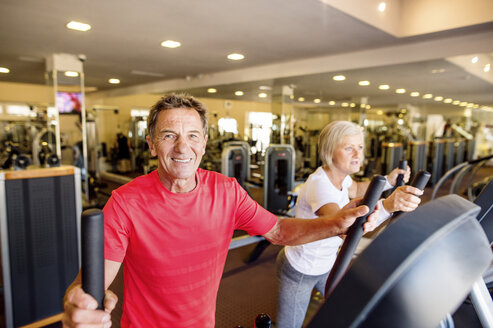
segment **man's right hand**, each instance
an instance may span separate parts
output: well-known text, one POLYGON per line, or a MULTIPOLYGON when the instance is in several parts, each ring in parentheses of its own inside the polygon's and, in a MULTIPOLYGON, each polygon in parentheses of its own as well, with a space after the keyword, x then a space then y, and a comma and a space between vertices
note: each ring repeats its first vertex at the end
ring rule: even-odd
POLYGON ((97 301, 91 296, 83 291, 81 285, 76 285, 67 292, 64 299, 64 313, 62 321, 64 328, 80 327, 103 328, 111 327, 111 312, 115 307, 118 301, 118 297, 112 291, 108 290, 105 291, 104 306, 105 310, 97 310, 97 301))

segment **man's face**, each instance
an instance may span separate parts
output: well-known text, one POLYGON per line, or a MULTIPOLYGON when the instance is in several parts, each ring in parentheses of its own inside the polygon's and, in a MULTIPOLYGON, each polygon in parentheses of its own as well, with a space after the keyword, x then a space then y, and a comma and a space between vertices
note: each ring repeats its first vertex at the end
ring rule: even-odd
POLYGON ((174 109, 164 110, 159 113, 154 131, 154 137, 152 141, 149 137, 147 139, 152 155, 158 157, 160 178, 166 185, 169 181, 172 187, 176 183, 195 186, 195 173, 205 152, 207 137, 203 133, 202 123, 198 112, 192 109, 184 108, 178 108, 174 109))

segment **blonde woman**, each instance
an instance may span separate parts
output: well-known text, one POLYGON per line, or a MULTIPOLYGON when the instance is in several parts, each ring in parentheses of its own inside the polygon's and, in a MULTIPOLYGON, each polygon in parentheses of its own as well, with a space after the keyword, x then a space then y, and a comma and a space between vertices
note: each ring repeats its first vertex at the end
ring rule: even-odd
MULTIPOLYGON (((313 219, 320 216, 333 214, 349 203, 350 199, 362 197, 368 187, 369 182, 359 182, 353 181, 350 175, 359 171, 363 160, 364 137, 361 128, 356 124, 345 121, 336 121, 327 125, 322 131, 319 138, 319 150, 323 165, 310 175, 301 189, 295 208, 295 216, 300 218, 313 219)), ((280 285, 276 328, 298 328, 302 326, 313 288, 324 294, 325 285, 330 271, 336 258, 338 250, 342 243, 341 237, 337 236, 297 246, 286 246, 279 254, 277 260, 277 268, 280 285)), ((400 211, 413 211, 420 202, 421 190, 410 186, 403 186, 396 189, 391 196, 380 203, 379 212, 380 223, 389 217, 391 212, 400 211)), ((387 177, 387 189, 394 187, 398 174, 404 174, 404 181, 408 182, 411 170, 408 166, 406 170, 398 169, 393 170, 387 177)))

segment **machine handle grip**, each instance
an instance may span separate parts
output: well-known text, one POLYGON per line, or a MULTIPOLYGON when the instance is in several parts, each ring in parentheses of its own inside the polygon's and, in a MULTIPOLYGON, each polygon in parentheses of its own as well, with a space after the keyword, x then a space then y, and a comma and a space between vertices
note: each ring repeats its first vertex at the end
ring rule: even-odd
POLYGON ((420 170, 413 179, 411 183, 411 186, 415 187, 421 190, 424 190, 431 176, 431 173, 428 172, 423 170, 420 170))
MULTIPOLYGON (((396 180, 396 183, 394 189, 396 188, 404 185, 404 176, 403 174, 399 174, 396 180)), ((398 164, 399 169, 401 169, 405 170, 407 167, 407 160, 400 160, 399 165, 398 164)))
POLYGON ((380 175, 376 175, 372 179, 361 204, 369 207, 369 212, 365 215, 356 219, 352 226, 348 230, 348 232, 327 280, 325 291, 325 297, 327 298, 332 292, 344 274, 350 262, 364 231, 363 226, 369 216, 374 210, 386 184, 386 178, 380 175))
POLYGON ((81 249, 82 265, 81 269, 82 279, 82 287, 84 291, 94 297, 98 304, 98 309, 103 310, 104 288, 104 216, 102 211, 98 209, 88 209, 83 212, 81 218, 81 249))

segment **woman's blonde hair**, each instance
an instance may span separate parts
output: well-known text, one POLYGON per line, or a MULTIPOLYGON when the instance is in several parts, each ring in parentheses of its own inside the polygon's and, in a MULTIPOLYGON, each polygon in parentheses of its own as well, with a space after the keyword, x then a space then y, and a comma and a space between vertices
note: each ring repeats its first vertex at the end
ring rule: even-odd
POLYGON ((339 145, 343 136, 354 135, 359 134, 364 137, 361 127, 351 122, 347 121, 333 121, 324 127, 320 134, 319 139, 319 156, 322 161, 323 165, 327 165, 330 169, 333 163, 332 160, 334 152, 339 145))

